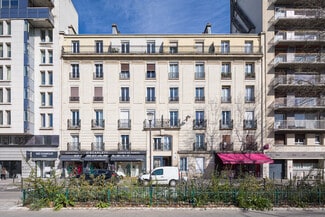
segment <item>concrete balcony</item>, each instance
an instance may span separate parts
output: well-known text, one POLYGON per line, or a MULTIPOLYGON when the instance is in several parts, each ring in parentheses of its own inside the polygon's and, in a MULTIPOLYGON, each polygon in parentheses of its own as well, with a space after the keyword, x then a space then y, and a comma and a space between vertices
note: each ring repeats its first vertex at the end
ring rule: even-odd
POLYGON ((67 143, 67 151, 80 151, 81 149, 81 147, 80 142, 70 142, 72 143, 67 143))
POLYGON ((207 151, 207 143, 193 143, 193 151, 207 151))
POLYGON ((92 143, 91 144, 91 151, 104 151, 105 149, 105 143, 103 142, 94 142, 92 143))
POLYGON ((103 119, 92 119, 91 124, 91 128, 94 130, 99 129, 101 130, 105 128, 105 120, 103 119))
POLYGON ((207 127, 207 120, 205 119, 194 119, 193 122, 193 130, 205 130, 207 127))
POLYGON ((274 124, 274 130, 279 131, 291 131, 295 132, 302 131, 300 132, 309 131, 325 131, 325 120, 284 120, 280 121, 276 121, 274 124))
MULTIPOLYGON (((174 130, 179 130, 181 125, 180 123, 180 119, 164 119, 163 117, 160 119, 156 119, 152 120, 151 125, 151 129, 155 130, 159 129, 174 130)), ((150 126, 148 119, 143 122, 143 126, 144 130, 149 130, 150 126)))
POLYGON ((316 44, 325 43, 325 35, 323 32, 319 31, 279 31, 275 36, 274 41, 276 46, 277 45, 305 45, 308 41, 308 44, 316 44))
POLYGON ((123 129, 130 130, 131 128, 131 120, 129 119, 119 119, 118 122, 118 129, 121 129, 119 130, 123 129))
POLYGON ((81 127, 81 121, 80 119, 76 120, 72 119, 68 119, 67 122, 67 129, 70 130, 79 130, 81 127))
POLYGON ((118 143, 118 151, 131 151, 131 143, 118 143))

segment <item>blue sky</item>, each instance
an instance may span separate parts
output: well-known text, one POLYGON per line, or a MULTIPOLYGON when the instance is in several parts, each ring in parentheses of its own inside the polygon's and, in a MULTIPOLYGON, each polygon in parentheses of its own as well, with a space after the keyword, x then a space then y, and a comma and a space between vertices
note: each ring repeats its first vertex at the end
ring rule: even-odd
POLYGON ((229 4, 229 0, 72 0, 79 15, 79 34, 92 34, 111 33, 111 26, 113 23, 117 24, 121 34, 165 34, 183 33, 187 34, 194 33, 202 33, 207 23, 211 23, 212 27, 212 33, 229 33, 229 19, 230 15, 229 4))

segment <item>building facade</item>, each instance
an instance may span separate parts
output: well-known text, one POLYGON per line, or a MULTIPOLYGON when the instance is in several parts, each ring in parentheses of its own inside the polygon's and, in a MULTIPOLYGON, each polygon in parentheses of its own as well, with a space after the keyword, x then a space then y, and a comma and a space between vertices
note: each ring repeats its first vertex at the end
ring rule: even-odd
MULTIPOLYGON (((263 85, 263 35, 249 34, 211 35, 211 27, 208 23, 203 34, 145 35, 136 35, 120 34, 116 25, 112 25, 112 34, 100 35, 61 34, 62 52, 62 114, 61 118, 62 130, 60 149, 61 166, 66 177, 81 168, 88 170, 94 168, 112 168, 129 176, 136 176, 158 166, 178 166, 187 176, 204 176, 224 167, 223 153, 250 154, 263 154, 264 149, 263 132, 264 127, 261 103, 263 99, 260 90, 263 85)), ((267 167, 262 160, 251 169, 258 177, 268 173, 267 167)))
POLYGON ((264 105, 267 127, 266 135, 270 148, 267 153, 275 162, 269 166, 270 177, 292 179, 324 177, 325 160, 325 118, 324 89, 325 79, 324 69, 325 63, 324 54, 325 36, 324 38, 325 18, 324 12, 325 6, 324 1, 278 0, 261 1, 257 0, 231 0, 232 15, 231 20, 232 26, 231 30, 238 33, 251 32, 264 32, 266 40, 264 56, 265 60, 265 97, 264 105))
POLYGON ((43 177, 48 176, 52 168, 57 167, 60 138, 60 118, 61 114, 60 61, 59 32, 71 29, 78 30, 78 17, 71 0, 32 0, 0 0, 0 7, 0 167, 6 167, 9 177, 22 176, 27 177, 30 173, 32 168, 36 170, 37 175, 43 177))

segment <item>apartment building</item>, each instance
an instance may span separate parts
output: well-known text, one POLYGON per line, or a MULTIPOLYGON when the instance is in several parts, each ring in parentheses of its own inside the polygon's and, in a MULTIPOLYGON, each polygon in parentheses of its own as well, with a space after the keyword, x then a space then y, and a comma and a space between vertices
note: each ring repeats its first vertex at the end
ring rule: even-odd
POLYGON ((238 33, 255 33, 264 32, 266 40, 264 56, 266 73, 265 78, 265 100, 263 104, 267 126, 265 135, 270 147, 267 153, 274 160, 274 164, 270 164, 269 172, 270 177, 292 179, 324 177, 325 160, 325 112, 324 95, 325 73, 324 68, 325 64, 324 53, 325 38, 324 33, 325 26, 324 1, 310 0, 306 1, 298 0, 270 0, 266 1, 256 0, 231 0, 231 31, 238 33))
POLYGON ((59 32, 73 29, 78 30, 78 16, 71 1, 67 0, 0 0, 0 7, 0 167, 6 167, 10 178, 17 176, 27 177, 33 167, 38 175, 42 177, 48 176, 52 168, 57 167, 60 141, 60 120, 61 112, 60 59, 59 32))
POLYGON ((182 172, 190 176, 203 176, 228 167, 236 170, 235 164, 245 161, 247 169, 259 176, 268 173, 266 164, 273 161, 263 154, 265 147, 263 132, 264 128, 262 106, 263 98, 261 90, 263 83, 263 35, 251 34, 233 34, 221 35, 211 34, 211 27, 209 23, 202 34, 174 34, 162 35, 121 34, 115 24, 112 27, 112 34, 92 35, 62 34, 62 75, 61 79, 62 97, 62 132, 60 146, 60 159, 65 176, 71 174, 74 169, 113 168, 130 176, 136 176, 158 166, 178 166, 182 172))

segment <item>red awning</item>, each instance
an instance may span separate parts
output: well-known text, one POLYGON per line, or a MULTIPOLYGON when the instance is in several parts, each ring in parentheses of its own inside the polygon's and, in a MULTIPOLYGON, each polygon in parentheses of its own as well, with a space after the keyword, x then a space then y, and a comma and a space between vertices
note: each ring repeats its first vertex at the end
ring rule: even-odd
POLYGON ((273 163, 273 160, 264 154, 260 153, 221 153, 216 155, 222 160, 223 164, 258 164, 269 163, 273 163))

